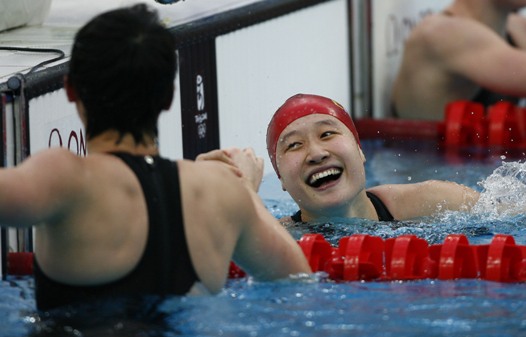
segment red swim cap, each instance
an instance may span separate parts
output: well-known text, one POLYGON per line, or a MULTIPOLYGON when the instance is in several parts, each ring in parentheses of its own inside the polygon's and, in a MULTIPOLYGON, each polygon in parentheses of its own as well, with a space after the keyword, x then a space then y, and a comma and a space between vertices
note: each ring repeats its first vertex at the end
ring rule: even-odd
POLYGON ((346 125, 348 129, 352 132, 357 143, 360 147, 360 143, 357 131, 351 117, 340 104, 328 98, 322 96, 307 94, 298 94, 289 98, 275 113, 268 126, 267 133, 267 150, 274 169, 279 176, 276 160, 276 149, 279 138, 284 129, 292 122, 302 117, 313 114, 323 114, 333 116, 346 125))

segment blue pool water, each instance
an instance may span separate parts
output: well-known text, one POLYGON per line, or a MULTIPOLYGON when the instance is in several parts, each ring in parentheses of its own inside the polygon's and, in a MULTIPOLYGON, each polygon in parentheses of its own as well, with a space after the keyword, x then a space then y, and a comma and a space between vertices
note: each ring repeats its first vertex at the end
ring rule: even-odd
MULTIPOLYGON (((526 336, 526 283, 502 283, 471 279, 448 281, 431 280, 379 282, 331 282, 323 274, 309 278, 285 280, 279 282, 259 283, 249 279, 230 280, 227 286, 217 297, 177 297, 160 299, 148 298, 139 302, 131 301, 108 303, 58 312, 52 316, 35 312, 31 278, 9 279, 0 283, 0 337, 60 336, 252 336, 526 336)), ((388 183, 415 182, 432 178, 453 180, 483 191, 488 203, 471 214, 453 212, 407 222, 389 223, 337 219, 312 225, 308 228, 294 228, 290 231, 298 238, 306 232, 312 230, 320 231, 333 244, 341 237, 357 233, 367 233, 387 238, 410 233, 426 239, 431 243, 440 243, 448 233, 465 233, 472 244, 489 243, 495 233, 512 234, 518 244, 526 244, 526 216, 495 212, 490 205, 497 200, 511 201, 519 211, 524 203, 523 182, 526 170, 517 156, 477 154, 460 155, 434 151, 433 145, 417 144, 393 147, 374 141, 366 141, 363 145, 366 156, 369 185, 388 183)), ((265 179, 260 192, 267 206, 276 217, 291 215, 297 207, 281 189, 276 177, 269 174, 265 179)))

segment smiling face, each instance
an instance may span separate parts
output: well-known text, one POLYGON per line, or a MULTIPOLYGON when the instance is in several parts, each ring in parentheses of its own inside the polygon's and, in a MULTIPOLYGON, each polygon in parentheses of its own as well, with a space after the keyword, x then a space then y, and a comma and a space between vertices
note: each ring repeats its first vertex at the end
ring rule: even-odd
POLYGON ((304 220, 325 216, 347 216, 355 198, 365 189, 365 171, 364 166, 365 158, 352 133, 344 124, 334 117, 322 114, 312 114, 297 119, 286 127, 281 134, 277 143, 276 152, 276 162, 283 186, 300 207, 304 220))

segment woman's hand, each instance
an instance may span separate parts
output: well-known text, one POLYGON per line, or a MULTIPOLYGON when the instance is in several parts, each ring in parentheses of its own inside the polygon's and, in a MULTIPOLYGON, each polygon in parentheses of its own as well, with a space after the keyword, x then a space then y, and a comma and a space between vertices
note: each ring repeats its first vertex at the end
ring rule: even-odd
POLYGON ((196 158, 196 161, 214 160, 222 162, 228 166, 238 177, 242 177, 244 175, 241 171, 236 165, 236 164, 231 158, 229 152, 223 149, 213 150, 208 152, 199 154, 196 158))
POLYGON ((237 148, 229 148, 223 149, 214 150, 198 155, 195 161, 212 160, 220 161, 225 164, 239 177, 243 178, 250 188, 257 192, 261 183, 263 175, 263 170, 264 162, 262 158, 256 156, 252 148, 247 148, 243 149, 237 148))
POLYGON ((264 162, 262 158, 255 155, 255 153, 252 148, 239 149, 237 148, 233 148, 227 150, 230 159, 234 162, 236 167, 242 172, 242 176, 252 189, 257 192, 262 181, 263 174, 264 162))

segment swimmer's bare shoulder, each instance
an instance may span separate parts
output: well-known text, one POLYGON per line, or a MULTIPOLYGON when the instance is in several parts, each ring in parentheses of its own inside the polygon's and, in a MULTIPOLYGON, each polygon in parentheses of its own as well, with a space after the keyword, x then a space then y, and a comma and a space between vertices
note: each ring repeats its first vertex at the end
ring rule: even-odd
POLYGON ((498 40, 499 36, 488 27, 475 20, 470 19, 460 16, 451 16, 441 13, 438 13, 427 16, 414 27, 406 41, 406 44, 412 46, 413 48, 418 47, 430 53, 430 56, 437 56, 439 61, 456 53, 454 52, 469 50, 469 46, 476 45, 480 43, 485 44, 490 38, 490 41, 498 40))
POLYGON ((433 14, 425 17, 412 29, 405 43, 410 48, 414 48, 418 47, 427 50, 432 50, 437 47, 437 43, 440 44, 444 42, 444 36, 446 36, 443 30, 449 29, 452 19, 442 14, 433 14))
POLYGON ((38 220, 44 220, 64 206, 65 201, 70 202, 75 199, 69 197, 74 195, 82 186, 81 182, 82 160, 67 149, 55 148, 36 153, 19 164, 16 169, 3 169, 0 174, 0 197, 2 201, 0 211, 3 221, 16 221, 18 226, 31 226, 38 220))

